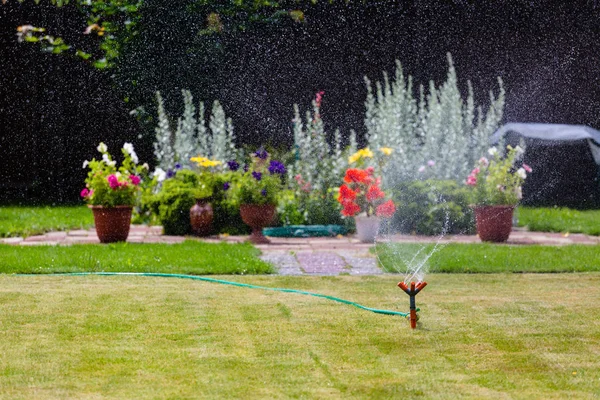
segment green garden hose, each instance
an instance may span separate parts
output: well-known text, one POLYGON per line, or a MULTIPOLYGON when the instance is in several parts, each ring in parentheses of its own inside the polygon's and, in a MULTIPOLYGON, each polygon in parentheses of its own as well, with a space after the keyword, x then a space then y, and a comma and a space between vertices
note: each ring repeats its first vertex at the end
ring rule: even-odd
MULTIPOLYGON (((354 306, 361 309, 379 314, 395 315, 406 317, 410 314, 407 313, 388 310, 383 310, 367 307, 354 302, 327 295, 309 292, 295 289, 277 288, 268 287, 242 283, 192 275, 159 273, 139 273, 117 272, 76 272, 72 273, 59 273, 51 275, 72 276, 99 275, 104 276, 139 276, 189 279, 222 284, 248 288, 300 294, 312 296, 326 299, 354 306)), ((17 274, 20 275, 26 275, 30 276, 35 274, 17 274)))

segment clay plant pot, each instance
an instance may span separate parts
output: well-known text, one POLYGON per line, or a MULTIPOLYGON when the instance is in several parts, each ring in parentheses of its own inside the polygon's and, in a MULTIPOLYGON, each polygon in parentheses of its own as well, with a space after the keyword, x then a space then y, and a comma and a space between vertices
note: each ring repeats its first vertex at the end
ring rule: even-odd
POLYGON ((214 216, 213 209, 211 203, 205 200, 197 200, 195 205, 190 209, 190 220, 193 231, 195 235, 200 236, 209 236, 212 231, 212 225, 214 216))
POLYGON ((513 215, 515 206, 507 205, 494 205, 492 206, 475 206, 474 209, 476 221, 476 225, 477 233, 482 241, 487 242, 495 242, 499 243, 508 241, 512 227, 513 215))
POLYGON ((243 221, 246 224, 253 230, 249 238, 249 242, 256 244, 264 244, 271 243, 269 239, 263 235, 262 230, 265 227, 271 224, 274 219, 276 210, 275 205, 267 204, 263 205, 247 204, 242 204, 240 207, 240 214, 243 221))
POLYGON ((374 243, 380 227, 381 221, 379 217, 373 216, 355 216, 356 231, 357 237, 361 243, 374 243))
POLYGON ((132 213, 132 206, 117 206, 113 207, 93 206, 89 206, 92 210, 94 217, 96 231, 101 243, 109 243, 126 241, 129 233, 132 213))

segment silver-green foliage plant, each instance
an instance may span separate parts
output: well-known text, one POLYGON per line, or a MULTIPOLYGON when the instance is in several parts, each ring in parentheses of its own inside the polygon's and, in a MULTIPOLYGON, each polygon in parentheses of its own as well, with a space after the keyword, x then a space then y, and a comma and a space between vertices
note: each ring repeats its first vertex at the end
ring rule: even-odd
POLYGON ((158 115, 158 124, 155 129, 156 139, 154 146, 158 167, 165 171, 173 169, 175 164, 179 164, 185 168, 193 168, 194 164, 190 161, 191 157, 200 156, 219 161, 224 164, 228 161, 237 159, 237 151, 235 145, 235 136, 231 119, 227 118, 223 109, 218 100, 213 103, 212 112, 210 116, 208 130, 206 124, 204 103, 200 102, 197 111, 194 103, 193 96, 189 90, 182 90, 184 105, 183 115, 178 119, 176 131, 172 129, 169 117, 165 109, 163 99, 157 91, 158 115))
POLYGON ((304 123, 300 115, 299 107, 294 104, 294 117, 293 121, 294 143, 293 151, 294 159, 288 169, 289 182, 296 192, 296 200, 306 223, 313 224, 317 223, 321 224, 331 222, 339 217, 339 208, 335 200, 335 189, 340 186, 342 178, 348 165, 348 155, 356 151, 356 145, 355 132, 351 132, 348 145, 344 146, 340 132, 336 129, 329 141, 321 118, 320 109, 323 92, 318 92, 312 103, 312 112, 307 110, 304 123))
POLYGON ((431 80, 427 96, 422 85, 418 101, 414 96, 412 78, 404 75, 400 61, 396 62, 395 78, 390 80, 385 72, 383 82, 375 83, 375 94, 370 80, 365 78, 368 90, 365 123, 367 130, 367 140, 370 148, 391 147, 394 151, 384 174, 384 183, 388 186, 392 186, 400 182, 418 179, 425 170, 424 178, 448 179, 462 181, 469 171, 471 166, 489 146, 488 138, 497 129, 502 118, 504 105, 504 92, 502 80, 498 77, 499 91, 497 96, 490 90, 490 107, 485 115, 481 106, 475 106, 472 84, 468 81, 468 95, 466 101, 461 97, 456 73, 450 54, 448 54, 449 67, 446 81, 438 89, 431 80))

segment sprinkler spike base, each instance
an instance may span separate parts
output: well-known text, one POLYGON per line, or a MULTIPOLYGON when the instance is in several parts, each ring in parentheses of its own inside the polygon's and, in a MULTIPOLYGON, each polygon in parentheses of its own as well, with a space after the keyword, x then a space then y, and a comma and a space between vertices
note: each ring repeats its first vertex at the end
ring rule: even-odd
POLYGON ((420 282, 416 283, 412 281, 409 288, 403 281, 397 284, 410 298, 410 320, 411 328, 414 329, 416 328, 417 318, 418 320, 416 307, 415 296, 428 284, 425 282, 420 282))

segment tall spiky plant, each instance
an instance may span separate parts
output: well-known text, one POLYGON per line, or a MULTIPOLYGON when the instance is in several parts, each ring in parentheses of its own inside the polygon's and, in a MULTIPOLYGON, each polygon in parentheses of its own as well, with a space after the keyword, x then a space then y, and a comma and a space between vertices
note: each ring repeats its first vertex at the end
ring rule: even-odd
POLYGON ((170 127, 169 118, 165 110, 163 100, 159 92, 156 93, 158 106, 158 125, 156 129, 156 140, 154 145, 158 166, 166 171, 174 167, 177 162, 184 168, 190 168, 194 165, 189 159, 197 155, 224 162, 237 158, 237 151, 235 145, 235 138, 232 121, 226 117, 224 110, 218 101, 214 102, 209 121, 209 130, 206 126, 204 105, 201 101, 196 112, 191 91, 183 89, 182 92, 184 104, 183 115, 177 120, 177 128, 174 132, 170 127))
POLYGON ((451 56, 447 54, 449 67, 446 81, 437 89, 433 80, 429 84, 429 90, 427 96, 422 85, 419 89, 419 102, 413 97, 412 77, 405 78, 400 61, 396 62, 395 78, 391 83, 386 73, 382 83, 376 82, 374 95, 371 82, 366 78, 367 90, 365 125, 367 129, 367 140, 370 148, 390 147, 395 150, 384 173, 384 181, 387 186, 403 181, 419 179, 419 169, 429 161, 427 177, 463 181, 474 161, 480 157, 487 147, 489 137, 498 126, 502 118, 504 103, 504 91, 501 79, 498 79, 499 93, 497 97, 490 90, 490 106, 484 118, 481 106, 475 108, 472 85, 468 81, 468 93, 466 101, 462 99, 458 86, 458 80, 451 56))

